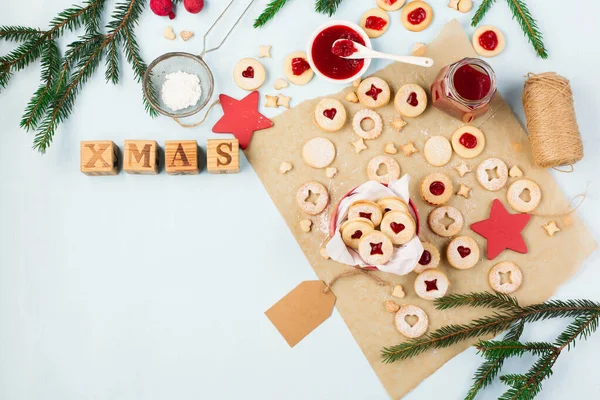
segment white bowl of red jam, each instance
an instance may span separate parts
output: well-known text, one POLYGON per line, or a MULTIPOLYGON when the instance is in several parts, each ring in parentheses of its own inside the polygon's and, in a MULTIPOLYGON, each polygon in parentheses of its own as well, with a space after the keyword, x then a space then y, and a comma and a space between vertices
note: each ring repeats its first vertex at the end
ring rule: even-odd
POLYGON ((371 63, 371 59, 344 59, 339 55, 346 55, 348 51, 354 51, 342 45, 349 42, 341 41, 342 46, 338 46, 332 50, 333 44, 339 39, 347 39, 361 44, 369 48, 373 48, 370 39, 361 27, 354 23, 347 21, 333 20, 319 27, 312 35, 309 41, 307 51, 308 61, 311 67, 317 75, 328 81, 337 83, 346 84, 351 82, 364 75, 371 63))

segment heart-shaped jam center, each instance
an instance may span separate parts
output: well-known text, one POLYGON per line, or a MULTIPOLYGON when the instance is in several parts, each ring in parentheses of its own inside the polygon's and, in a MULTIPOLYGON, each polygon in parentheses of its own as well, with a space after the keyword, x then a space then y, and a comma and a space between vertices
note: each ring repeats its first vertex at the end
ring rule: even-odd
POLYGON ((461 258, 465 258, 469 256, 471 253, 471 252, 470 248, 462 246, 459 246, 457 249, 458 252, 461 257, 461 258))
POLYGON ((382 244, 382 242, 378 242, 380 243, 370 243, 371 250, 370 255, 375 255, 380 254, 378 255, 383 255, 382 244))
POLYGON ((411 92, 407 99, 407 103, 413 107, 417 107, 419 105, 419 101, 418 101, 416 92, 411 92))
POLYGON ((379 94, 383 92, 383 89, 380 89, 376 87, 376 86, 372 84, 370 89, 365 93, 365 95, 370 97, 373 98, 374 101, 377 101, 379 94))
POLYGON ((372 216, 372 213, 360 212, 359 213, 359 217, 368 219, 370 220, 372 216))
POLYGON ((431 254, 428 250, 424 250, 419 261, 419 264, 424 266, 429 264, 431 261, 431 254))
POLYGON ((390 225, 390 227, 395 234, 397 234, 401 232, 405 229, 405 225, 399 223, 393 222, 390 225))
POLYGON ((380 17, 374 16, 370 16, 366 19, 365 23, 365 27, 368 29, 380 31, 387 25, 387 21, 384 19, 380 17))
POLYGON ((305 72, 310 69, 310 65, 309 64, 304 58, 298 57, 297 58, 293 58, 291 63, 292 69, 292 71, 295 76, 299 76, 303 74, 305 72))
POLYGON ((459 143, 465 147, 465 148, 472 149, 476 147, 478 143, 477 138, 473 135, 469 133, 464 133, 459 139, 459 143))
POLYGON ((323 115, 327 118, 331 120, 333 120, 335 117, 337 113, 337 109, 333 108, 329 109, 327 109, 323 111, 323 115))
POLYGON ((424 282, 426 286, 426 291, 428 292, 432 291, 436 291, 438 290, 437 283, 437 279, 436 279, 429 281, 425 280, 424 282))
POLYGON ((254 78, 254 68, 250 66, 248 66, 247 69, 242 72, 242 76, 245 78, 252 79, 254 78))
POLYGON ((362 237, 363 233, 361 230, 356 230, 351 236, 352 239, 360 239, 362 237))
POLYGON ((442 182, 438 181, 433 181, 435 182, 431 183, 429 189, 431 194, 435 196, 441 196, 445 191, 445 186, 442 182))

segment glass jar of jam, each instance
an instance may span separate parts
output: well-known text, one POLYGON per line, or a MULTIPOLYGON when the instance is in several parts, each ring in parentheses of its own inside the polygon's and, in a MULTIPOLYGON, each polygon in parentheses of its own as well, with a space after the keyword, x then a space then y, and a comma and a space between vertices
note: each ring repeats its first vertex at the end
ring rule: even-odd
POLYGON ((479 58, 465 58, 457 62, 444 67, 439 73, 431 88, 431 93, 433 101, 433 106, 466 123, 470 122, 486 113, 497 90, 495 73, 489 64, 479 58))

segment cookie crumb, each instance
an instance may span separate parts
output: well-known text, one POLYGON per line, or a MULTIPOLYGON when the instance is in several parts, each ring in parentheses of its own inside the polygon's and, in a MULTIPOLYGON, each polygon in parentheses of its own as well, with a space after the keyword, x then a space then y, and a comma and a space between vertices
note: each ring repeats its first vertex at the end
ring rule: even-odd
POLYGON ((509 171, 509 176, 515 178, 521 177, 523 176, 523 172, 522 171, 519 167, 515 165, 516 166, 511 167, 509 171))
POLYGON ((287 162, 283 162, 280 164, 279 171, 282 174, 284 174, 290 171, 293 167, 291 163, 287 162))
POLYGON ((313 224, 311 220, 307 219, 300 221, 300 227, 303 232, 307 233, 311 231, 312 225, 313 224))
POLYGON ((275 90, 280 90, 289 86, 289 84, 285 79, 281 78, 280 78, 275 82, 274 86, 275 90))
POLYGON ((400 306, 393 301, 391 300, 386 300, 385 303, 386 310, 391 313, 393 313, 397 312, 400 308, 400 306))
POLYGON ((399 132, 408 124, 400 117, 399 117, 395 119, 389 124, 392 126, 393 130, 394 129, 398 132, 399 132))
POLYGON ((278 97, 276 96, 272 96, 266 95, 266 100, 265 107, 276 108, 278 108, 278 97))
POLYGON ((555 221, 551 221, 542 226, 546 231, 549 236, 551 237, 558 232, 562 231, 561 230, 557 225, 555 221))
POLYGON ((396 149, 394 144, 392 143, 388 143, 385 147, 384 149, 385 153, 393 155, 397 154, 397 149, 396 149))
POLYGON ((277 99, 277 104, 278 108, 280 106, 284 107, 288 109, 290 108, 290 104, 291 97, 286 96, 282 94, 278 94, 277 99))
POLYGON ((472 169, 465 163, 463 162, 458 165, 457 164, 454 168, 458 173, 461 176, 459 177, 464 177, 467 173, 472 172, 472 169))
POLYGON ((424 56, 426 52, 427 48, 427 45, 421 42, 418 42, 413 45, 413 46, 411 54, 414 56, 424 56))
POLYGON ((405 297, 405 293, 402 286, 400 285, 395 285, 392 292, 392 296, 399 298, 401 298, 401 299, 405 297))
POLYGON ((329 178, 333 178, 337 175, 338 171, 338 169, 334 167, 331 167, 326 169, 326 176, 329 178))
POLYGON ((350 92, 346 95, 345 99, 350 102, 353 103, 358 103, 359 101, 359 100, 355 92, 350 92))
POLYGON ((272 47, 273 46, 267 45, 260 45, 259 48, 259 58, 271 58, 270 51, 272 47))
POLYGON ((405 156, 407 157, 411 157, 413 154, 418 152, 418 151, 414 146, 413 141, 409 142, 406 145, 402 146, 401 145, 402 152, 403 151, 405 156))
POLYGON ((470 198, 470 193, 472 189, 469 187, 463 184, 460 184, 460 187, 458 192, 457 193, 458 196, 461 196, 467 199, 470 198))
POLYGON ((513 151, 517 152, 521 152, 523 148, 523 145, 521 143, 513 142, 512 145, 513 151))
POLYGON ((175 40, 176 36, 171 26, 167 26, 169 27, 166 27, 163 33, 164 38, 168 39, 169 40, 175 40))
POLYGON ((363 138, 361 138, 351 144, 354 146, 355 152, 357 154, 366 149, 367 149, 367 147, 364 142, 363 138))

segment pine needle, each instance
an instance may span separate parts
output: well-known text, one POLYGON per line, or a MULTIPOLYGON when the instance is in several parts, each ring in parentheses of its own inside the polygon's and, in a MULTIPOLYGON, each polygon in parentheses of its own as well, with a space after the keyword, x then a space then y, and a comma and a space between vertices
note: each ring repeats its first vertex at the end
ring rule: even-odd
POLYGON ((275 16, 283 7, 289 0, 272 0, 261 14, 255 21, 253 26, 256 28, 263 26, 275 16))
POLYGON ((343 0, 317 0, 315 6, 315 11, 319 13, 326 14, 331 17, 337 10, 342 1, 343 0))
POLYGON ((480 5, 474 15, 472 19, 471 24, 475 28, 481 21, 488 11, 492 8, 493 4, 495 4, 496 0, 482 0, 480 5))
POLYGON ((538 27, 536 21, 531 14, 526 4, 523 0, 507 0, 509 7, 513 14, 513 19, 517 20, 523 30, 525 35, 533 46, 539 56, 544 59, 548 58, 548 54, 543 42, 543 36, 538 27))

